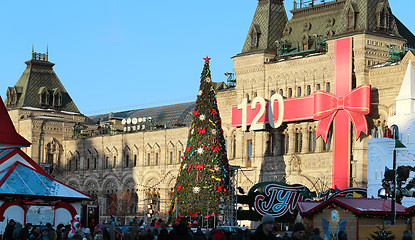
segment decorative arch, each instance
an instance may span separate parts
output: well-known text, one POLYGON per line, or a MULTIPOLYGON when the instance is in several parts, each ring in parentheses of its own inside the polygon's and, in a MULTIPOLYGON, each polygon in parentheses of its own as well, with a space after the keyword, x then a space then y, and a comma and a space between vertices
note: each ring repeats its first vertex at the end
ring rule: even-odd
POLYGON ((62 159, 63 149, 62 145, 56 138, 52 137, 46 145, 45 148, 45 154, 46 164, 48 164, 56 166, 59 168, 61 167, 62 163, 62 159))
POLYGON ((290 174, 297 173, 299 174, 301 171, 301 160, 299 156, 295 155, 294 156, 293 155, 289 161, 289 164, 290 174))
POLYGON ((59 202, 55 205, 55 209, 63 208, 67 210, 68 210, 72 217, 73 220, 77 214, 77 212, 75 208, 74 208, 72 204, 64 202, 59 202))
POLYGON ((21 207, 23 210, 24 208, 24 206, 22 201, 20 200, 15 200, 11 201, 5 202, 0 206, 0 221, 4 221, 5 219, 4 213, 10 206, 14 206, 15 205, 21 207))
POLYGON ((144 186, 152 187, 152 186, 160 181, 160 174, 158 172, 154 171, 150 171, 145 174, 142 179, 143 180, 142 182, 144 186), (154 183, 151 185, 149 184, 154 183))
POLYGON ((118 197, 117 199, 118 185, 113 177, 109 179, 107 179, 103 185, 103 193, 105 201, 105 207, 104 212, 109 215, 111 215, 115 214, 118 210, 118 197))
POLYGON ((80 181, 78 180, 73 179, 68 181, 68 185, 75 189, 79 189, 80 187, 80 181))
POLYGON ((85 185, 84 186, 84 192, 86 193, 94 199, 96 200, 98 196, 98 182, 96 180, 92 180, 87 181, 85 185))
POLYGON ((126 212, 125 213, 129 214, 136 213, 138 209, 138 197, 135 185, 136 185, 134 180, 130 175, 130 178, 129 178, 124 181, 123 182, 123 186, 121 200, 121 209, 126 212))

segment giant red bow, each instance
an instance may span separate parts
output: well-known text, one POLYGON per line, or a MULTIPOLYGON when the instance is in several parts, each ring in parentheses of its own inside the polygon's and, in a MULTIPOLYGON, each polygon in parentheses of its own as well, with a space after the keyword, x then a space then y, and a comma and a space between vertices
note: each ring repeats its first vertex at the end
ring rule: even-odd
POLYGON ((343 97, 338 97, 330 93, 322 91, 316 91, 314 95, 314 113, 313 118, 316 120, 320 120, 317 127, 317 133, 316 137, 322 135, 324 140, 327 141, 328 133, 332 122, 337 112, 343 110, 347 112, 353 124, 356 139, 360 137, 360 132, 368 133, 368 128, 365 115, 370 113, 371 87, 369 84, 365 84, 354 89, 343 97))

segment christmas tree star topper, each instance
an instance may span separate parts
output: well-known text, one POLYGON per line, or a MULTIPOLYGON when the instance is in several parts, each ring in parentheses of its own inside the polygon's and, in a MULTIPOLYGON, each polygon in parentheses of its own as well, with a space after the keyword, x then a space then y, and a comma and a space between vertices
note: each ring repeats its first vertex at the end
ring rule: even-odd
POLYGON ((210 59, 207 55, 206 58, 202 58, 205 60, 205 63, 209 63, 209 62, 211 58, 210 59))

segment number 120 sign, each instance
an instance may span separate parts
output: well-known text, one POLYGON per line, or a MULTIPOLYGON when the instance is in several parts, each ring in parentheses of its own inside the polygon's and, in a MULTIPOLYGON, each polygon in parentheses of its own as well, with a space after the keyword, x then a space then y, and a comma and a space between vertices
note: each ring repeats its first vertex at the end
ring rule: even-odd
POLYGON ((248 103, 248 99, 244 98, 241 104, 232 106, 232 126, 237 127, 242 127, 242 131, 247 131, 247 127, 250 126, 251 130, 260 130, 265 129, 267 123, 273 128, 277 128, 281 126, 283 122, 307 120, 313 119, 314 109, 314 96, 301 97, 285 99, 279 94, 273 94, 268 102, 262 97, 257 97, 253 99, 251 103, 248 103))

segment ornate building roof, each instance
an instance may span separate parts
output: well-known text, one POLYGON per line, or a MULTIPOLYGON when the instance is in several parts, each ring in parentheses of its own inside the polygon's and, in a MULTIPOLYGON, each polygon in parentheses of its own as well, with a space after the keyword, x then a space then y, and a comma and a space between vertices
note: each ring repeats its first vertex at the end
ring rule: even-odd
POLYGON ((315 4, 314 0, 304 1, 294 1, 294 9, 290 11, 294 16, 288 21, 282 0, 259 0, 258 5, 249 30, 244 46, 240 55, 249 54, 259 52, 277 53, 276 52, 280 43, 285 42, 290 42, 290 48, 303 48, 307 50, 311 47, 303 47, 314 41, 321 41, 324 39, 336 38, 359 33, 368 33, 406 39, 409 46, 415 47, 415 37, 392 13, 388 0, 341 0, 331 1, 327 0, 325 3, 315 4))
POLYGON ((37 53, 33 51, 31 60, 24 62, 27 66, 23 73, 17 82, 14 87, 9 87, 7 90, 6 107, 10 109, 26 107, 29 107, 41 109, 53 109, 57 111, 62 111, 80 113, 77 107, 71 98, 56 74, 53 69, 54 63, 48 62, 48 55, 46 54, 37 53))
POLYGON ((193 111, 195 108, 195 102, 190 102, 186 103, 183 103, 158 107, 133 110, 114 113, 106 114, 91 116, 90 119, 95 122, 102 121, 106 121, 112 118, 124 119, 131 118, 146 118, 151 117, 153 123, 159 125, 163 125, 167 128, 183 127, 187 127, 191 125, 193 111))

